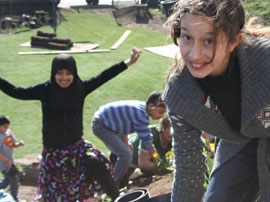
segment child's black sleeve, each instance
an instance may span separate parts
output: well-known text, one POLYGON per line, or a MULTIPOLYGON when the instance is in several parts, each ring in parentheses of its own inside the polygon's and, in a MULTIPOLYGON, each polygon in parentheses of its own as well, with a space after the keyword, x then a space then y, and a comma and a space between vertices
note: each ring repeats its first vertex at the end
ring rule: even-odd
POLYGON ((28 100, 42 100, 42 96, 44 95, 45 87, 45 83, 42 83, 28 87, 29 88, 18 87, 12 84, 6 80, 1 78, 0 79, 0 89, 6 94, 12 97, 17 99, 28 100))
POLYGON ((108 81, 116 76, 128 68, 124 62, 120 62, 120 63, 114 65, 109 68, 108 68, 100 73, 100 74, 96 76, 91 78, 92 79, 86 80, 84 81, 86 88, 86 95, 90 93, 108 81))

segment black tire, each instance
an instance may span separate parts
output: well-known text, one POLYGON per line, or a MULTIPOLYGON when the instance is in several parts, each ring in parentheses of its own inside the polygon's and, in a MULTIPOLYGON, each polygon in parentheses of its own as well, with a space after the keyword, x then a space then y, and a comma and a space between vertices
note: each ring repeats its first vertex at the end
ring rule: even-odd
POLYGON ((99 1, 100 0, 86 0, 87 4, 90 5, 98 5, 99 1))

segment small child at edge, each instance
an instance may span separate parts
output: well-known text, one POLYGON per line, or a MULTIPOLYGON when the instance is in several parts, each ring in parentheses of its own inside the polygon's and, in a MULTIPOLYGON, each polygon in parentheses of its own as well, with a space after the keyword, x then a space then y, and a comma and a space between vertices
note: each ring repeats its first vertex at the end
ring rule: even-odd
POLYGON ((15 201, 19 201, 17 194, 18 194, 19 182, 18 175, 10 175, 10 169, 14 166, 13 149, 21 146, 25 146, 23 141, 16 142, 16 138, 12 132, 9 128, 10 122, 10 120, 8 116, 1 115, 0 118, 0 169, 3 175, 2 179, 0 181, 0 189, 5 189, 9 184, 10 186, 10 190, 11 194, 15 201))

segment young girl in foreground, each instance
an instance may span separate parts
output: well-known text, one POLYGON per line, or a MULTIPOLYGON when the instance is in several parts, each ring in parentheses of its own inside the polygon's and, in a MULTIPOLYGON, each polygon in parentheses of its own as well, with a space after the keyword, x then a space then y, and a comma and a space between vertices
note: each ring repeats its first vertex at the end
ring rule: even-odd
POLYGON ((133 48, 129 59, 113 66, 105 70, 97 76, 86 80, 81 80, 77 73, 76 62, 72 56, 65 54, 58 55, 52 60, 51 80, 25 88, 17 87, 0 77, 0 89, 5 93, 14 98, 26 100, 40 100, 42 104, 43 122, 42 134, 43 134, 43 147, 40 175, 39 180, 41 197, 47 202, 52 202, 61 201, 66 202, 83 201, 100 193, 104 190, 110 197, 115 198, 118 196, 118 191, 114 185, 110 173, 112 174, 112 166, 103 154, 98 151, 94 146, 83 139, 83 110, 84 100, 87 95, 123 71, 129 66, 135 63, 139 57, 140 50, 133 48), (103 180, 107 180, 106 184, 103 180))
POLYGON ((239 0, 182 0, 176 7, 176 12, 170 17, 171 35, 175 44, 179 45, 181 57, 179 61, 171 71, 166 89, 163 98, 167 105, 172 127, 173 144, 175 155, 175 176, 172 197, 173 202, 200 202, 204 194, 204 173, 206 168, 204 164, 203 147, 200 137, 202 131, 217 136, 220 140, 216 151, 215 162, 210 182, 204 201, 211 202, 244 202, 255 201, 259 194, 262 202, 270 201, 270 123, 269 111, 270 107, 270 40, 266 35, 269 29, 254 29, 258 32, 253 32, 244 26, 245 18, 244 9, 239 0))

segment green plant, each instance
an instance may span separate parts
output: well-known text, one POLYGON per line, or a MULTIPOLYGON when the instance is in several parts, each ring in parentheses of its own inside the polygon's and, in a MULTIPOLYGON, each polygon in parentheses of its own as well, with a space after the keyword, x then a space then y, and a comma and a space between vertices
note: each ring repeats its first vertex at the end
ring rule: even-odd
POLYGON ((206 154, 205 157, 206 155, 206 162, 207 170, 205 174, 205 181, 204 185, 205 189, 207 189, 209 184, 211 172, 213 167, 214 160, 212 159, 210 155, 206 154))
POLYGON ((154 153, 153 157, 158 160, 156 160, 155 169, 158 172, 162 172, 170 170, 173 170, 174 160, 174 156, 172 150, 170 151, 168 151, 165 156, 159 159, 156 153, 155 155, 154 153))

